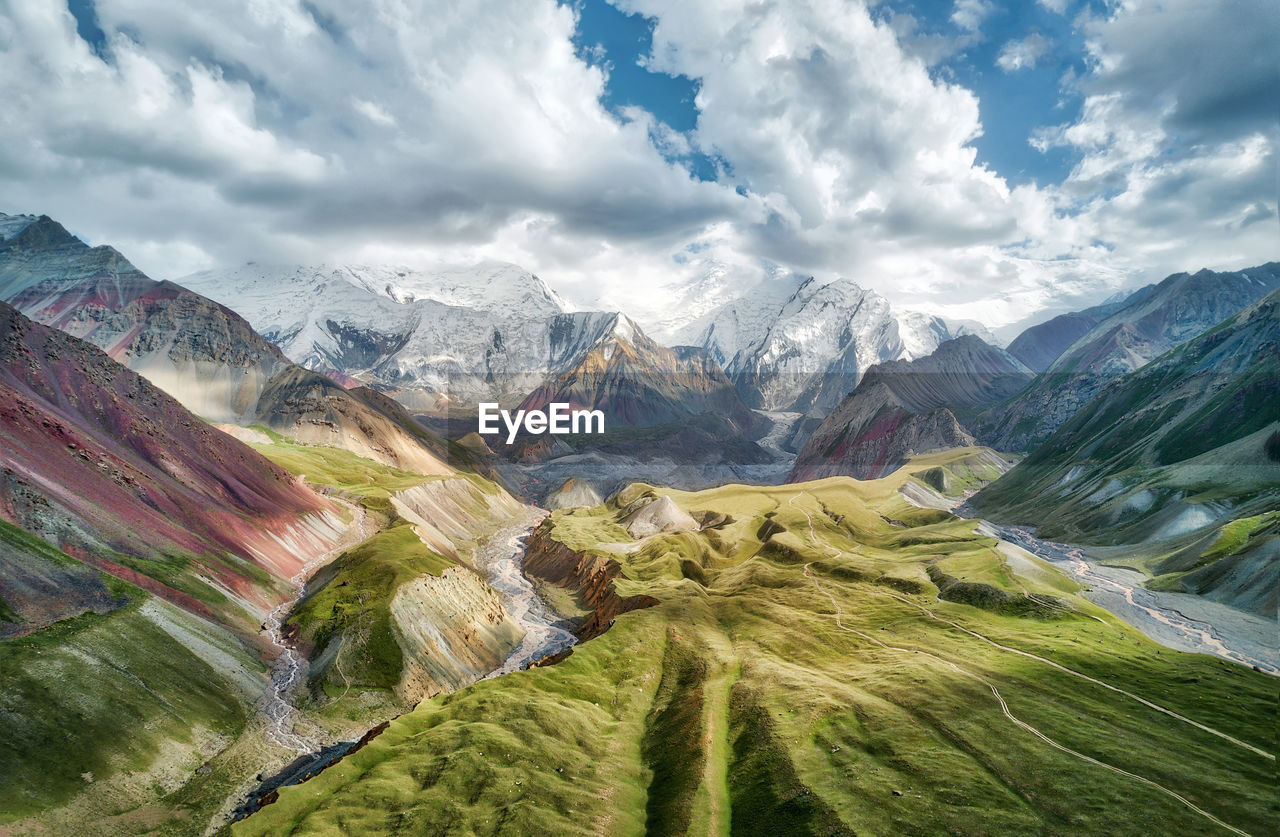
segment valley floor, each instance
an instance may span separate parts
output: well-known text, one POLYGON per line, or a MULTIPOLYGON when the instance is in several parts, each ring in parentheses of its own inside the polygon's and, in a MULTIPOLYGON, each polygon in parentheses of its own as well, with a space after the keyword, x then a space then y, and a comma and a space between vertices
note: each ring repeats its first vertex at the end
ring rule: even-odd
POLYGON ((1143 585, 1146 575, 1134 569, 1107 565, 1090 558, 1083 547, 1046 541, 1036 538, 1023 527, 997 526, 999 536, 1053 564, 1089 587, 1082 595, 1110 611, 1166 647, 1188 652, 1210 654, 1280 676, 1280 648, 1277 643, 1277 623, 1192 594, 1153 590, 1143 585))

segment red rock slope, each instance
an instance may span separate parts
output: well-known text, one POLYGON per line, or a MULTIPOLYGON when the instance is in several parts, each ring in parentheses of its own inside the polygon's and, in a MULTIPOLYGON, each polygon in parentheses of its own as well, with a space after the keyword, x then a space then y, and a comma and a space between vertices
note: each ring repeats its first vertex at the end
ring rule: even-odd
POLYGON ((282 596, 283 581, 296 574, 307 559, 328 549, 341 528, 332 505, 251 449, 193 416, 171 397, 86 342, 33 322, 8 305, 0 305, 0 517, 57 544, 65 551, 199 613, 233 624, 255 619, 282 596))

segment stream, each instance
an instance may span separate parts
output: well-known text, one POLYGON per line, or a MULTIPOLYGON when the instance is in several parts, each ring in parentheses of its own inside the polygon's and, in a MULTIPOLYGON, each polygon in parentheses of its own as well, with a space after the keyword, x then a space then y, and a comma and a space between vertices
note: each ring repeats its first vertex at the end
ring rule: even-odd
MULTIPOLYGON (((985 521, 1000 537, 1064 570, 1068 575, 1089 588, 1083 595, 1122 619, 1162 645, 1179 650, 1213 655, 1275 675, 1280 675, 1280 653, 1277 649, 1277 626, 1274 621, 1190 594, 1152 590, 1143 586, 1146 576, 1137 570, 1100 564, 1089 557, 1080 546, 1041 540, 1024 527, 999 525, 985 521)), ((965 518, 968 509, 962 506, 955 512, 965 518)))
POLYGON ((358 505, 348 504, 354 515, 352 523, 334 548, 308 561, 291 580, 295 590, 295 594, 271 610, 264 622, 264 627, 268 640, 280 651, 270 671, 269 683, 261 710, 267 722, 266 735, 274 744, 303 753, 315 750, 319 744, 296 733, 294 727, 296 711, 289 696, 304 675, 305 661, 283 634, 283 623, 305 594, 307 581, 314 572, 346 550, 370 537, 366 511, 358 505))
POLYGON ((489 679, 524 669, 532 663, 568 649, 578 640, 570 631, 561 626, 552 610, 537 592, 523 570, 525 542, 547 513, 540 511, 530 519, 503 529, 494 534, 476 556, 475 567, 486 574, 489 584, 503 596, 508 611, 526 632, 522 641, 501 666, 482 679, 489 679))
MULTIPOLYGON (((306 663, 283 635, 283 623, 305 592, 306 581, 317 568, 371 534, 365 532, 366 520, 363 509, 357 509, 359 516, 350 529, 359 537, 352 543, 343 538, 343 545, 309 562, 292 580, 298 593, 271 611, 264 625, 268 637, 281 651, 271 671, 270 681, 261 710, 267 722, 266 736, 277 745, 296 751, 299 755, 282 770, 262 781, 231 813, 232 822, 241 820, 273 801, 280 788, 304 782, 368 742, 388 725, 384 722, 357 741, 343 741, 325 745, 298 734, 293 727, 297 712, 289 697, 305 673, 306 663)), ((540 596, 522 569, 527 539, 547 513, 539 509, 524 520, 496 531, 478 552, 472 564, 486 575, 489 585, 500 593, 508 611, 525 631, 524 638, 500 666, 481 679, 489 679, 527 668, 531 664, 570 648, 578 639, 562 625, 550 606, 540 596)))

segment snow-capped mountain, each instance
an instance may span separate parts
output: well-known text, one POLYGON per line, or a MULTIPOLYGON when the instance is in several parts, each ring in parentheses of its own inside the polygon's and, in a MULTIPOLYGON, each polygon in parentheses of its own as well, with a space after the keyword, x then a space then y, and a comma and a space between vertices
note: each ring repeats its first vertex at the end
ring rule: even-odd
MULTIPOLYGON (((721 262, 711 261, 706 264, 702 273, 692 280, 673 282, 640 299, 632 298, 619 306, 642 325, 651 337, 668 346, 689 344, 718 311, 736 302, 739 312, 760 311, 764 317, 776 312, 803 282, 805 278, 775 266, 764 273, 721 262), (769 302, 774 303, 772 312, 767 311, 769 302)), ((732 352, 726 357, 716 359, 722 364, 732 357, 732 352)), ((730 328, 726 323, 721 330, 730 328)))
POLYGON ((391 387, 448 395, 461 400, 495 397, 501 400, 517 399, 540 383, 550 361, 553 324, 558 348, 565 343, 566 332, 591 327, 592 317, 566 314, 566 303, 537 277, 513 265, 491 262, 464 269, 456 268, 430 272, 392 266, 283 266, 252 263, 230 270, 203 271, 183 278, 182 283, 240 311, 260 332, 301 365, 391 387))
POLYGON ((984 335, 980 325, 955 323, 936 316, 895 310, 885 298, 844 278, 827 283, 788 275, 771 277, 744 296, 727 303, 689 325, 680 336, 684 342, 703 347, 722 364, 747 402, 762 409, 801 411, 822 416, 856 386, 863 373, 874 363, 925 356, 949 339, 966 334, 984 335))
POLYGON ((0 241, 9 240, 20 233, 38 220, 37 216, 27 214, 11 215, 0 213, 0 241))
MULTIPOLYGON (((296 362, 313 369, 339 373, 393 392, 405 403, 424 409, 494 400, 513 406, 550 379, 577 369, 594 350, 606 360, 616 345, 648 345, 652 343, 629 317, 615 312, 569 312, 563 300, 537 277, 510 264, 485 263, 472 268, 433 272, 377 266, 284 267, 249 264, 231 271, 205 271, 181 280, 188 286, 232 306, 296 362)), ((630 374, 655 381, 676 371, 659 365, 647 370, 630 369, 630 374)))
MULTIPOLYGON (((428 271, 407 267, 379 265, 339 266, 328 268, 330 275, 345 278, 357 285, 401 303, 410 303, 420 300, 433 300, 445 305, 489 311, 519 310, 529 315, 550 315, 571 310, 564 300, 541 279, 516 265, 504 262, 489 261, 470 266, 449 266, 428 271)), ((322 273, 326 268, 317 268, 322 273)))

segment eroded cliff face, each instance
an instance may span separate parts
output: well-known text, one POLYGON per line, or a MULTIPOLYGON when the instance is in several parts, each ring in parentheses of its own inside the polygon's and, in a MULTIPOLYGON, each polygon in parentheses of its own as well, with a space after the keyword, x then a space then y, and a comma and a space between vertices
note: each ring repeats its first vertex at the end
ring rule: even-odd
POLYGON ((389 702, 388 711, 400 711, 436 694, 454 691, 482 678, 500 666, 519 645, 525 633, 498 591, 489 586, 474 560, 484 542, 528 515, 528 508, 491 483, 468 475, 431 480, 393 495, 385 527, 317 572, 289 623, 297 628, 296 641, 309 661, 309 679, 315 697, 323 684, 333 694, 359 694, 370 689, 389 702))
POLYGON ((413 524, 423 542, 443 554, 455 559, 460 557, 460 544, 473 541, 514 520, 524 511, 525 506, 505 491, 483 489, 473 480, 463 476, 449 479, 432 480, 398 493, 392 499, 392 504, 398 514, 413 524))
POLYGON ((658 604, 658 599, 645 595, 625 597, 616 592, 613 581, 622 575, 621 565, 615 560, 601 556, 576 551, 554 538, 552 525, 545 521, 530 536, 525 557, 524 568, 527 574, 572 591, 591 612, 573 632, 583 641, 596 637, 608 629, 615 618, 624 613, 658 604))
POLYGON ((447 569, 439 576, 424 575, 402 586, 392 600, 390 608, 398 640, 404 655, 404 668, 396 696, 408 705, 441 693, 455 691, 473 683, 500 666, 520 644, 525 632, 507 610, 500 595, 473 571, 456 565, 447 569))

